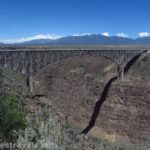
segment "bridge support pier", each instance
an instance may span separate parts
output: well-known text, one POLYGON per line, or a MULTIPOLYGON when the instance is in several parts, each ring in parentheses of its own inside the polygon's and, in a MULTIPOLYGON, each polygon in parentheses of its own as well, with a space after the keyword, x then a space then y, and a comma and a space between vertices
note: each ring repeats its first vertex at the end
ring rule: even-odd
POLYGON ((31 76, 27 76, 26 79, 26 84, 30 92, 34 92, 34 90, 33 77, 31 76))
POLYGON ((33 78, 33 59, 31 54, 28 58, 27 56, 27 61, 28 59, 26 66, 25 65, 26 75, 26 82, 27 86, 29 89, 29 91, 33 93, 34 91, 33 78))
POLYGON ((32 92, 33 94, 34 91, 33 78, 31 75, 29 78, 29 88, 30 92, 32 92))
POLYGON ((123 80, 124 78, 124 68, 123 67, 119 67, 118 65, 118 78, 119 80, 123 80))

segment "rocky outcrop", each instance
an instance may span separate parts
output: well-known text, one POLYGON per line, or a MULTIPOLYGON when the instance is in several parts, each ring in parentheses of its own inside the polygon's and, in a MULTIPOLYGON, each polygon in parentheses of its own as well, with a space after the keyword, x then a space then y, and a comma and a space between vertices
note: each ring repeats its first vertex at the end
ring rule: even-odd
MULTIPOLYGON (((112 65, 111 61, 101 58, 84 56, 86 57, 80 58, 72 58, 58 64, 53 65, 48 67, 37 75, 34 80, 39 81, 35 91, 49 95, 50 102, 52 103, 55 108, 59 109, 63 114, 67 116, 70 121, 81 128, 81 132, 87 126, 91 118, 95 105, 101 97, 104 88, 106 84, 111 78, 115 76, 117 72, 115 67, 108 67, 112 65), (105 67, 110 68, 106 71, 105 67), (42 91, 40 87, 44 88, 42 91), (44 89, 48 89, 47 91, 44 89)), ((106 96, 106 100, 101 107, 99 114, 97 117, 94 128, 89 132, 90 135, 107 139, 112 142, 121 143, 128 145, 132 144, 146 146, 150 143, 150 130, 149 126, 150 122, 150 83, 149 70, 150 61, 149 56, 147 55, 142 57, 130 68, 128 73, 125 77, 124 81, 117 81, 113 82, 111 87, 109 91, 106 96), (148 57, 146 60, 145 57, 148 57)))

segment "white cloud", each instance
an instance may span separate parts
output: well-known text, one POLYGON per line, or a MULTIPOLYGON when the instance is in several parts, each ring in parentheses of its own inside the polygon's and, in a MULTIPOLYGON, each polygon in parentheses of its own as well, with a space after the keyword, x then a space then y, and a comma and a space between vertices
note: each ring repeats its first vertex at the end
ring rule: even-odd
POLYGON ((105 33, 101 33, 101 35, 106 36, 107 36, 108 38, 109 34, 108 32, 103 32, 105 33))
POLYGON ((137 34, 139 35, 138 36, 142 38, 143 37, 149 37, 150 35, 150 33, 146 32, 141 32, 137 34))
POLYGON ((71 36, 80 36, 91 35, 91 33, 84 33, 80 34, 74 34, 71 36))
POLYGON ((84 33, 80 35, 84 36, 87 35, 93 35, 90 33, 84 33))
POLYGON ((56 39, 61 38, 61 36, 53 34, 38 34, 40 35, 36 35, 31 37, 24 38, 26 37, 16 39, 12 39, 2 40, 2 42, 7 43, 19 43, 28 41, 32 40, 45 39, 56 39))
POLYGON ((127 38, 129 36, 127 34, 123 33, 120 33, 116 34, 116 36, 121 37, 127 38))
POLYGON ((71 36, 80 36, 80 34, 74 34, 71 36))

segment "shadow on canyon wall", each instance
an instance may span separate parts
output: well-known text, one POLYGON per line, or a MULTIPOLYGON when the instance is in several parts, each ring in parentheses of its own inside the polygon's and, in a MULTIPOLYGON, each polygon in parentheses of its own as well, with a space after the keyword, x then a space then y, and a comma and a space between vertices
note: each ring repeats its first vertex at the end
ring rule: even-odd
MULTIPOLYGON (((101 108, 103 104, 106 100, 107 96, 112 84, 115 80, 117 80, 118 77, 116 76, 112 78, 111 78, 105 86, 100 98, 96 103, 94 109, 94 110, 89 123, 87 127, 80 133, 83 134, 87 134, 94 126, 97 118, 100 112, 101 108)), ((126 74, 130 68, 139 58, 142 54, 140 54, 136 56, 128 62, 124 69, 124 73, 126 74)))

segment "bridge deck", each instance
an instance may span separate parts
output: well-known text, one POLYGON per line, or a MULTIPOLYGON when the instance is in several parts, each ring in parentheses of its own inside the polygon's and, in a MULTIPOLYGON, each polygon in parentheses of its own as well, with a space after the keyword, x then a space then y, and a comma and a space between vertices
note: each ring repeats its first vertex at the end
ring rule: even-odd
POLYGON ((141 45, 122 46, 115 46, 111 45, 107 46, 93 45, 64 45, 66 46, 62 45, 54 45, 52 46, 2 46, 0 47, 0 51, 46 51, 55 50, 53 51, 62 50, 148 50, 149 52, 150 48, 150 45, 143 46, 141 45))

